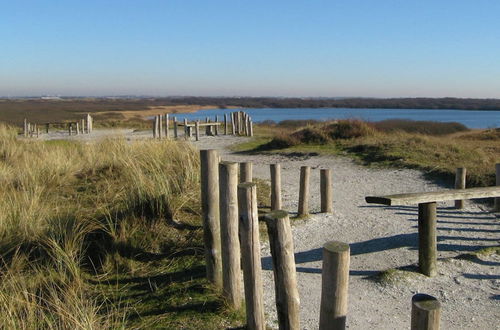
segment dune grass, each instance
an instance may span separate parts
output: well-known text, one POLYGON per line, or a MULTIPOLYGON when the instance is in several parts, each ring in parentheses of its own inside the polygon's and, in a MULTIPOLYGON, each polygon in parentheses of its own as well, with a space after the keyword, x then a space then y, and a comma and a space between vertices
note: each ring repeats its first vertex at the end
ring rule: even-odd
POLYGON ((0 323, 4 328, 21 329, 44 328, 52 329, 85 328, 159 328, 214 329, 242 325, 242 312, 228 309, 224 301, 205 279, 199 201, 199 161, 197 153, 187 144, 181 142, 155 141, 129 142, 119 139, 90 143, 63 141, 19 141, 15 129, 0 125, 0 247, 0 323))

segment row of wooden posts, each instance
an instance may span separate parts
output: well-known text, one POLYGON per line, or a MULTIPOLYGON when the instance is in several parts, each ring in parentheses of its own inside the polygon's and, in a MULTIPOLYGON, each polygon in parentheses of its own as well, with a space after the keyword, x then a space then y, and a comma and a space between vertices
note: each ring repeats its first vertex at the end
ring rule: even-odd
MULTIPOLYGON (((467 171, 465 167, 461 167, 456 169, 455 180, 455 189, 466 189, 466 175, 467 171)), ((500 163, 495 164, 496 186, 500 186, 500 163)), ((494 211, 500 212, 500 198, 496 197, 494 200, 494 211)), ((464 200, 455 200, 455 208, 460 209, 464 208, 464 200)))
MULTIPOLYGON (((62 127, 66 126, 69 135, 90 134, 93 129, 93 119, 91 115, 87 114, 85 118, 72 122, 52 122, 44 123, 43 125, 45 128, 45 133, 48 134, 51 126, 53 127, 57 126, 62 127)), ((41 126, 35 123, 31 123, 26 119, 24 119, 23 129, 23 133, 24 137, 39 137, 41 133, 40 127, 41 126)))
POLYGON ((194 136, 196 141, 199 141, 200 135, 200 127, 205 127, 205 134, 208 136, 218 136, 223 124, 224 135, 228 135, 253 136, 253 122, 251 118, 246 112, 240 111, 228 114, 224 114, 223 122, 219 122, 219 116, 215 116, 213 121, 207 116, 204 123, 198 120, 190 123, 185 119, 180 123, 175 116, 170 120, 170 114, 156 115, 153 122, 153 138, 163 139, 164 138, 170 138, 170 124, 172 121, 173 137, 177 139, 179 136, 179 127, 184 128, 184 138, 188 139, 194 136), (231 132, 228 130, 231 125, 231 132))
MULTIPOLYGON (((243 302, 242 289, 242 281, 246 313, 247 329, 266 329, 261 268, 259 228, 259 216, 257 206, 257 189, 252 177, 252 163, 238 163, 221 161, 216 150, 201 150, 201 194, 203 218, 206 269, 208 280, 221 290, 229 305, 234 308, 240 308, 243 302)), ((267 227, 272 258, 279 329, 300 329, 300 302, 297 284, 292 232, 288 212, 282 210, 280 168, 279 164, 271 164, 271 204, 272 211, 264 216, 267 227)), ((350 253, 350 245, 332 240, 323 245, 322 288, 319 329, 345 329, 346 324, 350 253)), ((435 298, 424 295, 414 295, 412 302, 412 329, 439 329, 440 304, 435 298)), ((322 212, 332 212, 331 170, 322 170, 322 212)), ((310 169, 304 166, 301 170, 301 186, 302 206, 299 202, 299 214, 307 214, 308 184, 310 169)))

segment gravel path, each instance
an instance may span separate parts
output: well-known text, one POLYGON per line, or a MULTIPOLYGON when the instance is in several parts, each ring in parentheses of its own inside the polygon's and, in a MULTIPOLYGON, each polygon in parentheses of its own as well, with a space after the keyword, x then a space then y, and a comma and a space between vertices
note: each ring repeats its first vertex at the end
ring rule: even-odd
MULTIPOLYGON (((418 258, 417 241, 417 207, 388 207, 365 204, 364 196, 414 192, 432 191, 443 188, 425 179, 420 171, 411 170, 366 168, 355 164, 349 159, 341 157, 286 157, 279 155, 242 155, 231 153, 226 147, 245 138, 223 137, 202 137, 201 141, 193 143, 200 149, 212 148, 220 150, 223 160, 254 162, 254 177, 269 180, 269 163, 278 162, 282 164, 282 187, 284 208, 292 213, 297 211, 299 172, 300 166, 311 165, 311 194, 310 207, 313 214, 309 219, 295 222, 293 228, 298 283, 301 302, 301 329, 317 329, 321 287, 321 249, 324 243, 330 240, 338 240, 349 243, 351 247, 351 259, 347 327, 354 329, 410 329, 411 296, 419 292, 430 294, 438 298, 442 304, 441 329, 500 329, 500 258, 496 255, 469 260, 453 258, 458 255, 484 247, 500 245, 500 218, 488 212, 485 206, 470 202, 460 212, 452 208, 452 202, 438 205, 438 245, 439 253, 438 276, 431 278, 412 273, 393 283, 380 283, 369 278, 381 271, 415 264, 418 258), (319 190, 319 168, 331 168, 333 172, 334 198, 334 214, 319 214, 319 190)), ((277 328, 274 296, 274 286, 269 247, 264 241, 262 246, 264 294, 268 324, 273 328, 277 328)), ((123 130, 97 130, 90 136, 75 136, 70 139, 92 139, 114 135, 122 135, 129 139, 149 137, 151 132, 136 132, 123 130)), ((62 138, 55 135, 44 138, 62 138)))

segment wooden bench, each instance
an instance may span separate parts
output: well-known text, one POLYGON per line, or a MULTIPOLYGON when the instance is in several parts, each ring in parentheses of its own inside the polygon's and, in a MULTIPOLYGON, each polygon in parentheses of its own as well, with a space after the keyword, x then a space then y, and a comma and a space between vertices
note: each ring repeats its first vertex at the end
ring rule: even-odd
POLYGON ((487 198, 500 197, 500 186, 488 187, 446 190, 433 192, 400 194, 383 196, 369 196, 365 198, 367 203, 379 204, 391 206, 398 205, 404 206, 418 204, 418 229, 419 251, 419 266, 420 272, 428 276, 436 276, 437 248, 436 221, 436 202, 458 200, 487 198))

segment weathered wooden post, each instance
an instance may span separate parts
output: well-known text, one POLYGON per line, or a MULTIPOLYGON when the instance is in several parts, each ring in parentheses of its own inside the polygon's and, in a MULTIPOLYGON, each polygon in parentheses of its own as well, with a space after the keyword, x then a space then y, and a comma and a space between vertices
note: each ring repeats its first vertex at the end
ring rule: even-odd
POLYGON ((188 119, 184 118, 184 137, 187 141, 188 137, 188 125, 187 120, 188 119))
POLYGON ((224 135, 228 135, 228 127, 227 129, 228 121, 227 114, 224 114, 224 135))
POLYGON ((207 275, 208 280, 214 284, 217 288, 222 288, 222 275, 221 246, 219 206, 219 177, 218 168, 219 158, 216 150, 211 149, 209 150, 200 150, 201 186, 201 196, 203 219, 204 234, 205 256, 207 275))
POLYGON ((215 119, 215 123, 216 125, 214 127, 214 132, 215 136, 218 136, 218 125, 217 125, 219 122, 218 116, 216 114, 215 119))
POLYGON ((234 308, 240 308, 242 301, 242 291, 241 265, 240 260, 241 256, 238 229, 238 199, 237 195, 238 175, 238 164, 234 162, 221 162, 219 165, 220 191, 220 216, 221 238, 223 293, 229 305, 234 308))
POLYGON ((345 329, 346 325, 347 312, 348 308, 348 289, 349 275, 350 249, 348 244, 336 241, 329 241, 323 247, 322 285, 319 330, 341 329, 345 329))
POLYGON ((199 141, 199 120, 196 120, 195 125, 195 140, 198 141, 199 141))
POLYGON ((421 273, 430 277, 435 276, 437 272, 436 270, 437 256, 437 245, 436 224, 437 220, 436 213, 436 202, 431 202, 429 203, 422 203, 418 204, 418 228, 419 250, 419 267, 421 273))
POLYGON ((231 121, 232 131, 232 135, 236 135, 236 131, 235 116, 235 112, 232 112, 231 115, 231 121))
POLYGON ((28 123, 26 118, 25 117, 23 124, 23 133, 24 137, 28 137, 28 123))
MULTIPOLYGON (((47 123, 45 125, 46 130, 46 134, 49 134, 49 125, 51 124, 47 123)), ((83 127, 82 128, 83 130, 83 127)))
MULTIPOLYGON (((466 187, 466 168, 457 168, 456 170, 455 183, 455 189, 465 189, 466 187)), ((464 208, 464 200, 455 200, 455 208, 460 209, 464 208)))
POLYGON ((39 138, 40 134, 40 129, 38 126, 36 129, 36 137, 39 138))
POLYGON ((72 123, 69 123, 68 126, 68 131, 70 137, 72 134, 72 123))
POLYGON ((253 129, 253 122, 251 119, 249 122, 249 136, 252 137, 254 136, 253 129))
POLYGON ((169 114, 166 114, 164 115, 165 119, 165 138, 168 139, 170 138, 169 129, 169 114))
POLYGON ((153 126, 153 138, 156 139, 158 135, 157 131, 158 127, 158 122, 157 124, 158 118, 157 116, 154 117, 153 126))
POLYGON ((81 134, 85 134, 85 120, 83 119, 80 120, 81 130, 81 134))
MULTIPOLYGON (((500 186, 500 163, 497 163, 495 167, 496 171, 496 185, 499 186, 500 186)), ((500 197, 496 197, 494 201, 495 201, 494 210, 498 212, 500 212, 500 197)))
POLYGON ((87 114, 86 117, 86 127, 87 125, 86 129, 88 135, 89 134, 91 133, 91 118, 90 114, 87 114))
POLYGON ((300 169, 300 178, 299 197, 298 212, 298 216, 305 216, 309 214, 309 192, 310 170, 310 166, 302 166, 300 169))
POLYGON ((27 126, 27 131, 29 137, 31 133, 31 125, 28 121, 27 126))
POLYGON ((178 138, 178 134, 177 119, 176 117, 173 117, 173 122, 174 138, 176 139, 178 138))
POLYGON ((80 134, 80 130, 79 123, 77 120, 76 125, 76 135, 79 135, 80 134))
POLYGON ((240 183, 248 182, 252 182, 253 180, 253 164, 250 162, 241 162, 240 164, 239 162, 240 178, 240 183))
POLYGON ((411 322, 411 330, 440 330, 440 314, 441 306, 439 301, 435 297, 425 294, 417 294, 412 297, 411 322))
POLYGON ((270 165, 271 186, 271 211, 279 210, 282 209, 281 186, 281 168, 280 164, 276 163, 270 165))
POLYGON ((158 131, 158 138, 161 139, 162 139, 163 133, 162 117, 161 115, 157 115, 158 131))
POLYGON ((320 183, 321 205, 321 213, 332 213, 333 196, 332 191, 332 180, 331 169, 320 169, 320 183))
POLYGON ((273 265, 273 269, 275 284, 276 305, 279 325, 279 329, 300 329, 300 302, 297 284, 295 263, 293 238, 288 214, 286 211, 278 210, 270 213, 265 216, 273 265))
POLYGON ((241 111, 237 111, 239 112, 236 112, 237 131, 237 134, 240 135, 241 135, 242 128, 241 127, 241 111))
POLYGON ((266 326, 264 315, 263 293, 262 280, 258 217, 256 183, 239 183, 238 188, 239 229, 242 259, 242 266, 244 278, 244 285, 246 308, 247 328, 252 330, 256 329, 260 330, 264 330, 266 326))

